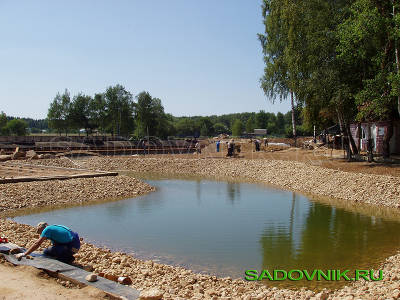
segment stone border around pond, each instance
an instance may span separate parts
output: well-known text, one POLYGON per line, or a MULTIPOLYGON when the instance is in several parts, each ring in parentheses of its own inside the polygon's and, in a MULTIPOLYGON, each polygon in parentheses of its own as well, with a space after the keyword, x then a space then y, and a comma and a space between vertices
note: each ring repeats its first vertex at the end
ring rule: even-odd
POLYGON ((272 160, 202 159, 153 158, 121 157, 95 157, 79 161, 81 167, 93 169, 100 169, 108 171, 127 170, 134 172, 156 172, 166 174, 176 174, 199 175, 216 179, 222 179, 231 178, 236 180, 241 179, 269 184, 280 188, 349 201, 396 208, 400 208, 400 177, 346 172, 314 166, 300 162, 272 160))
MULTIPOLYGON (((195 174, 216 179, 234 178, 266 183, 282 188, 341 199, 353 202, 398 208, 400 196, 400 179, 396 177, 343 172, 291 161, 241 160, 220 160, 155 158, 95 157, 73 163, 83 168, 107 170, 107 171, 126 170, 137 172, 157 172, 167 174, 195 174)), ((360 281, 335 291, 324 290, 317 294, 307 289, 293 290, 270 288, 260 284, 227 278, 218 278, 214 276, 194 274, 191 270, 154 263, 150 261, 142 261, 125 254, 102 249, 85 243, 77 259, 79 263, 92 265, 97 272, 106 271, 121 275, 132 276, 133 286, 138 289, 157 288, 164 293, 163 299, 328 299, 380 299, 392 298, 396 299, 400 297, 400 254, 389 257, 382 266, 385 280, 372 282, 360 281)), ((23 246, 31 242, 34 237, 33 227, 2 219, 0 229, 8 234, 23 246)), ((63 167, 68 167, 64 160, 49 160, 41 163, 57 166, 61 162, 63 167)))
POLYGON ((26 209, 32 210, 37 208, 46 207, 78 205, 89 204, 100 200, 119 199, 141 195, 155 190, 151 186, 137 179, 127 176, 108 176, 106 177, 84 178, 78 178, 63 180, 24 182, 0 184, 0 214, 4 216, 9 216, 19 210, 26 209))

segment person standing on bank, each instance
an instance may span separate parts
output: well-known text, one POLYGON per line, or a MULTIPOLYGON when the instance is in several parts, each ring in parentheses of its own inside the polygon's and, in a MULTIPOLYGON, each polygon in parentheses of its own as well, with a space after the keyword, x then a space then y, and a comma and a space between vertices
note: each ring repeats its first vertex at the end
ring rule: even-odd
POLYGON ((255 144, 255 148, 258 153, 260 150, 260 143, 261 143, 257 138, 254 142, 255 144))
POLYGON ((72 263, 75 259, 73 255, 79 251, 80 247, 80 239, 78 234, 67 227, 62 225, 49 225, 44 222, 40 222, 37 226, 37 232, 40 236, 38 240, 25 252, 15 255, 18 259, 28 255, 40 247, 41 244, 47 239, 48 239, 52 242, 52 246, 44 250, 43 254, 54 258, 65 263, 72 263))
POLYGON ((234 155, 234 148, 235 146, 234 141, 232 138, 228 143, 228 151, 227 156, 229 157, 233 157, 234 155))

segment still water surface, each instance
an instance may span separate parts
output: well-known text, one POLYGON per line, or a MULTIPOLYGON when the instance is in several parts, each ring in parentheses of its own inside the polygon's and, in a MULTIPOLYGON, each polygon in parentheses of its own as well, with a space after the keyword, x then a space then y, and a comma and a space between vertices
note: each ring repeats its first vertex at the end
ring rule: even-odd
POLYGON ((143 259, 154 259, 164 263, 188 267, 196 271, 223 276, 243 277, 246 269, 267 270, 280 269, 286 270, 297 269, 368 269, 375 268, 388 256, 395 253, 400 243, 400 223, 369 215, 365 215, 314 202, 303 195, 256 184, 202 180, 161 179, 145 181, 157 188, 156 192, 136 198, 94 205, 74 207, 17 217, 13 218, 18 222, 35 225, 40 221, 46 221, 51 224, 64 224, 79 232, 87 241, 116 250, 132 253, 143 259))

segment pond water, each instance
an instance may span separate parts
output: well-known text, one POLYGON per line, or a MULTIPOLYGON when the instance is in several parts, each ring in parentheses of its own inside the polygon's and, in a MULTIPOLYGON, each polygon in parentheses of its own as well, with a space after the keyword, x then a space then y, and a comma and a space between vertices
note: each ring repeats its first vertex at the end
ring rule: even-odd
MULTIPOLYGON (((79 232, 82 237, 96 245, 131 253, 142 259, 151 259, 164 263, 187 267, 198 272, 244 279, 244 271, 250 269, 260 270, 323 269, 367 269, 376 268, 387 257, 395 253, 400 244, 400 222, 350 211, 312 201, 306 196, 257 184, 205 180, 201 179, 185 179, 159 178, 146 181, 158 189, 154 192, 137 198, 86 206, 79 206, 22 216, 13 218, 17 222, 35 225, 40 221, 46 221, 51 224, 64 224, 79 232)), ((337 285, 339 282, 294 282, 286 281, 278 283, 284 285, 309 285, 324 286, 337 285)))

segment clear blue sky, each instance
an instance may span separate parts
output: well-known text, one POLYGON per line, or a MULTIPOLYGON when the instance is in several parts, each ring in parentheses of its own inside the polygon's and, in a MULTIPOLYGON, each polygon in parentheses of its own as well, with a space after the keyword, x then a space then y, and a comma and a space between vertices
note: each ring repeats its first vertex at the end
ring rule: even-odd
POLYGON ((176 115, 205 115, 264 110, 272 112, 288 112, 289 101, 273 104, 267 99, 260 88, 259 80, 264 69, 261 47, 256 34, 263 32, 261 9, 261 0, 152 0, 108 1, 104 0, 68 1, 20 1, 0 0, 0 109, 8 115, 37 118, 45 118, 50 103, 56 94, 68 88, 72 95, 82 92, 89 95, 104 91, 110 85, 121 84, 134 95, 144 90, 161 99, 166 112, 176 115))

